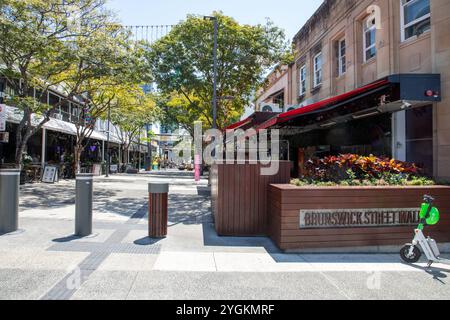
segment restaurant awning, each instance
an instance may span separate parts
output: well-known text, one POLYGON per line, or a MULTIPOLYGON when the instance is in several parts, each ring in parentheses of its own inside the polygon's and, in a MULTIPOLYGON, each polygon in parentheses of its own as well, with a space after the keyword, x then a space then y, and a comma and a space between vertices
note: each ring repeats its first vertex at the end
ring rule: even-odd
POLYGON ((283 128, 288 129, 283 133, 292 134, 331 127, 335 124, 363 118, 385 113, 391 113, 425 105, 440 101, 440 75, 434 74, 400 74, 386 77, 369 84, 340 95, 334 96, 288 112, 278 114, 256 126, 256 130, 283 128))
MULTIPOLYGON (((51 118, 43 127, 48 130, 76 136, 77 134, 77 130, 75 124, 61 120, 53 118, 51 118)), ((7 106, 7 121, 16 124, 20 123, 22 116, 22 111, 15 107, 7 106)), ((95 130, 91 133, 91 138, 102 141, 107 141, 107 137, 105 133, 95 130)), ((40 116, 33 114, 32 117, 32 125, 38 125, 42 118, 40 116)), ((114 134, 110 134, 110 142, 118 144, 122 143, 120 139, 114 136, 114 134)))
POLYGON ((252 115, 245 119, 235 123, 225 128, 225 130, 230 130, 245 129, 258 126, 259 125, 274 116, 274 112, 256 112, 252 114, 252 115))

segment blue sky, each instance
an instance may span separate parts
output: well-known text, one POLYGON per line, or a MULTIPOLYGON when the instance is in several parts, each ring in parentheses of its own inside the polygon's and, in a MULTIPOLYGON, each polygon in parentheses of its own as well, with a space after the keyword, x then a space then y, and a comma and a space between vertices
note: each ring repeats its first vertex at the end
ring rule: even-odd
POLYGON ((109 0, 109 7, 116 12, 124 25, 167 25, 175 24, 181 20, 189 13, 196 14, 207 15, 216 10, 223 11, 225 14, 233 17, 241 23, 251 24, 264 23, 267 16, 277 25, 285 30, 288 38, 292 38, 306 21, 315 11, 324 0, 109 0))

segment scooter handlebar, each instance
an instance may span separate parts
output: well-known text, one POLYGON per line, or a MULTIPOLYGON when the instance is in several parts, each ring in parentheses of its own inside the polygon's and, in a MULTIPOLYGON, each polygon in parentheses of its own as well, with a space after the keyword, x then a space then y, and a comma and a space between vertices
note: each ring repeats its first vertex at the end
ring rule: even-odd
POLYGON ((424 198, 424 202, 428 203, 429 204, 433 203, 435 199, 431 196, 427 195, 425 195, 424 198))

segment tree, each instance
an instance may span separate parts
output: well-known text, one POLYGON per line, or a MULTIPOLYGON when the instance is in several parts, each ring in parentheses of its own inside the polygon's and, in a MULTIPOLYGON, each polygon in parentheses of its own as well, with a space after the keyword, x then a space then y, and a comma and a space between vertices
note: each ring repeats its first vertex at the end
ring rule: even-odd
MULTIPOLYGON (((149 48, 147 56, 155 81, 162 93, 168 96, 168 100, 173 102, 178 101, 180 110, 173 113, 179 122, 193 132, 193 119, 197 120, 201 119, 205 121, 207 126, 212 127, 212 109, 211 104, 213 93, 213 23, 198 16, 189 15, 186 20, 172 29, 170 33, 156 42, 149 48)), ((285 40, 284 32, 268 21, 266 25, 241 25, 231 18, 226 16, 219 12, 213 14, 218 20, 219 27, 218 42, 218 80, 217 90, 219 99, 218 104, 218 127, 222 128, 237 119, 251 99, 251 95, 261 82, 265 71, 283 58, 288 51, 288 46, 285 40), (232 97, 232 99, 220 99, 220 97, 232 97)))
POLYGON ((129 163, 128 152, 132 143, 135 142, 141 143, 143 141, 140 136, 146 124, 154 122, 158 115, 158 110, 152 96, 144 93, 140 86, 135 85, 123 86, 123 91, 118 93, 114 103, 115 107, 111 115, 112 123, 120 128, 119 136, 122 146, 122 152, 124 163, 129 163))
POLYGON ((79 85, 71 87, 72 90, 66 90, 66 97, 62 99, 59 104, 50 106, 45 103, 41 103, 43 95, 50 89, 59 87, 67 80, 63 75, 70 75, 74 60, 73 50, 76 42, 83 38, 87 39, 94 32, 110 20, 110 14, 104 10, 105 0, 1 0, 0 5, 0 75, 5 78, 14 95, 6 100, 21 110, 22 118, 17 128, 15 161, 17 166, 20 166, 28 140, 44 126, 59 106, 78 95, 77 91, 83 79, 79 78, 79 85), (38 95, 34 96, 33 92, 36 87, 38 95), (33 123, 33 114, 40 116, 35 118, 33 123))
POLYGON ((89 37, 77 39, 73 44, 72 57, 73 62, 69 70, 61 75, 64 79, 64 90, 77 93, 84 101, 84 108, 74 120, 77 133, 75 148, 75 171, 80 173, 80 161, 81 155, 89 141, 98 119, 105 118, 107 111, 119 106, 118 99, 124 99, 128 95, 134 96, 135 92, 127 92, 131 84, 137 84, 149 79, 141 65, 142 58, 140 45, 133 42, 131 38, 131 34, 118 25, 112 22, 107 22, 100 28, 91 33, 89 37))

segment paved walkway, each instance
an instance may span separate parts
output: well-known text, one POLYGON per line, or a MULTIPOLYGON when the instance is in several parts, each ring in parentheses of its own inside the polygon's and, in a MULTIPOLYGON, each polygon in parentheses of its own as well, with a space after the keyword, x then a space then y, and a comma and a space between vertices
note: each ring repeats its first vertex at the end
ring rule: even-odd
POLYGON ((421 299, 425 296, 431 299, 450 299, 450 288, 448 279, 449 267, 439 265, 426 271, 423 264, 414 267, 400 263, 398 255, 381 254, 367 255, 283 254, 266 238, 221 238, 215 234, 211 214, 209 192, 206 180, 195 185, 191 174, 175 171, 136 176, 120 175, 109 178, 95 178, 94 236, 82 239, 74 237, 74 181, 63 181, 54 185, 37 184, 21 187, 20 232, 0 236, 0 299, 393 299, 421 299), (148 181, 167 181, 171 184, 169 216, 169 235, 167 239, 156 241, 147 237, 147 185, 148 181))

